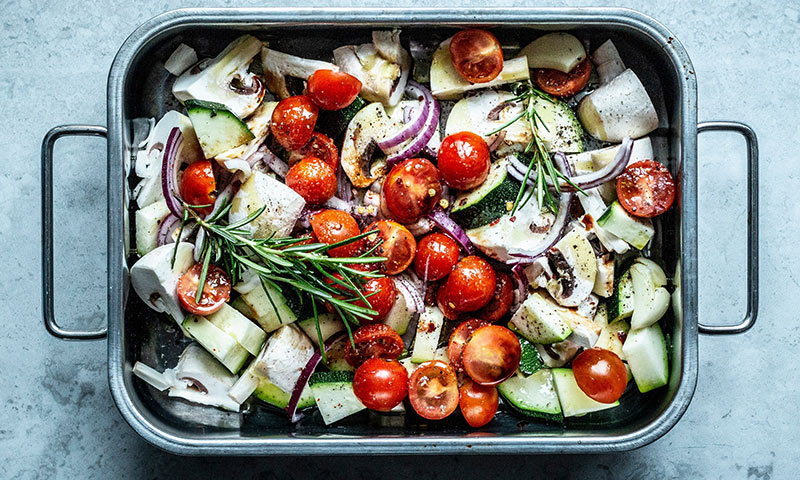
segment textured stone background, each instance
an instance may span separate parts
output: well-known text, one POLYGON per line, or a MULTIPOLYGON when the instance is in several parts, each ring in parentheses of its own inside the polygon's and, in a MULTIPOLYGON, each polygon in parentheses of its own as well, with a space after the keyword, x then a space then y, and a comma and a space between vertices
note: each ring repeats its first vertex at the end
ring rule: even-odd
MULTIPOLYGON (((84 1, 83 3, 0 1, 0 110, 6 115, 0 134, 0 291, 3 297, 4 332, 0 337, 0 478, 137 478, 216 477, 313 478, 440 477, 454 471, 489 478, 502 470, 518 477, 569 478, 797 478, 800 432, 797 360, 800 356, 796 300, 800 294, 796 235, 800 204, 796 201, 798 157, 796 151, 800 105, 795 84, 800 73, 798 54, 800 3, 776 1, 622 2, 662 20, 675 33, 691 55, 699 82, 699 119, 737 119, 753 125, 761 139, 761 311, 758 325, 745 335, 722 338, 700 337, 700 374, 694 400, 682 421, 664 438, 647 447, 626 454, 571 457, 491 457, 353 458, 189 459, 170 456, 144 443, 122 420, 112 402, 106 382, 106 342, 70 343, 49 338, 41 324, 40 275, 40 140, 51 126, 68 123, 106 124, 105 81, 113 56, 126 36, 143 20, 172 8, 194 4, 166 1, 84 1)), ((95 139, 62 141, 56 151, 56 309, 64 325, 96 326, 105 322, 105 143, 95 139)), ((736 321, 744 308, 744 170, 742 141, 724 134, 708 134, 700 142, 700 317, 718 323, 736 321)), ((264 6, 269 2, 208 2, 203 5, 264 6)), ((587 0, 536 4, 568 5, 612 3, 587 0)), ((357 5, 381 6, 385 2, 366 0, 357 5)), ((464 5, 487 5, 486 1, 466 0, 464 5)), ((305 5, 303 1, 285 0, 284 5, 305 5)), ((418 2, 398 0, 393 5, 411 5, 418 2)), ((344 7, 352 2, 340 0, 331 4, 344 7)))

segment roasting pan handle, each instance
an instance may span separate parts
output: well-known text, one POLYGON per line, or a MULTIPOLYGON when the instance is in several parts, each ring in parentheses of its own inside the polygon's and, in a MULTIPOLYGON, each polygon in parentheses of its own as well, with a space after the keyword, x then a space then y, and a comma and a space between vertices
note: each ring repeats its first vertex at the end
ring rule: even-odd
POLYGON ((745 332, 755 324, 757 318, 759 294, 758 267, 758 144, 756 135, 752 128, 743 123, 727 121, 709 121, 698 123, 698 134, 707 131, 724 131, 737 133, 743 136, 746 142, 747 152, 747 195, 748 199, 747 212, 747 287, 748 291, 747 308, 744 318, 740 323, 733 325, 698 325, 699 332, 707 334, 733 334, 745 332))
POLYGON ((42 145, 42 268, 43 313, 45 326, 50 334, 58 338, 76 340, 100 339, 105 337, 107 332, 106 327, 93 331, 72 331, 64 329, 57 324, 54 317, 53 287, 54 283, 53 266, 53 153, 55 142, 60 138, 66 136, 96 136, 107 137, 107 129, 101 126, 85 125, 62 125, 52 129, 45 135, 42 145))

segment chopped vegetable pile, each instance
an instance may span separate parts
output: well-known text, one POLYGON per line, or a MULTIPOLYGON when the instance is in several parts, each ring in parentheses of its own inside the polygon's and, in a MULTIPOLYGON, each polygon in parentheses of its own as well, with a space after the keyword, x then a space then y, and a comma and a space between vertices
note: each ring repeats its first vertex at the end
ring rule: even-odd
POLYGON ((182 44, 164 65, 176 77, 172 91, 186 111, 169 111, 153 126, 136 157, 135 224, 138 259, 130 270, 132 286, 144 304, 172 319, 190 341, 174 367, 160 372, 138 361, 133 372, 156 389, 190 402, 241 412, 255 400, 279 407, 293 424, 315 409, 327 425, 366 409, 440 420, 459 411, 468 425, 478 428, 492 421, 499 408, 550 423, 618 406, 625 391, 647 392, 668 384, 667 342, 659 324, 670 306, 669 280, 660 264, 646 254, 656 229, 651 219, 671 209, 677 188, 669 170, 655 159, 649 135, 660 123, 652 101, 635 72, 627 68, 611 40, 596 47, 565 32, 540 35, 511 58, 491 31, 468 28, 428 50, 398 30, 374 31, 370 43, 340 46, 319 60, 278 51, 250 34, 236 39, 214 58, 200 59, 192 47, 182 44))

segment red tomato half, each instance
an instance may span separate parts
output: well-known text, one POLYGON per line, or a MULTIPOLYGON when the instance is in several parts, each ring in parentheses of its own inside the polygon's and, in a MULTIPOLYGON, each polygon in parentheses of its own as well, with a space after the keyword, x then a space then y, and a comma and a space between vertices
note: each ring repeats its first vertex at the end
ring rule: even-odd
POLYGON ((394 221, 386 220, 380 220, 365 227, 364 232, 378 230, 377 234, 366 237, 366 247, 367 251, 380 242, 372 255, 385 257, 388 259, 379 265, 380 271, 389 275, 395 275, 406 269, 413 261, 416 251, 416 241, 408 229, 394 221))
POLYGON ((573 96, 585 87, 590 78, 592 70, 590 59, 587 57, 568 73, 564 73, 560 71, 552 69, 534 69, 534 79, 538 86, 544 91, 552 95, 559 97, 566 97, 573 96))
POLYGON ((315 157, 307 157, 289 168, 286 176, 285 183, 303 197, 308 204, 320 204, 324 203, 336 194, 337 186, 337 181, 335 171, 326 163, 320 159, 315 157))
POLYGON ((381 194, 386 209, 391 217, 405 224, 413 223, 429 212, 438 204, 442 194, 442 186, 439 180, 439 173, 436 167, 428 160, 419 158, 412 158, 399 163, 393 167, 385 178, 381 194))
POLYGON ((323 69, 315 71, 308 79, 307 88, 307 93, 314 103, 321 108, 327 110, 339 110, 345 108, 353 102, 361 90, 362 84, 356 77, 343 72, 337 72, 330 70, 323 69))
POLYGON ((462 357, 464 348, 468 340, 475 331, 483 326, 487 325, 487 322, 479 319, 470 319, 463 322, 456 327, 451 335, 449 340, 447 353, 449 361, 456 371, 463 371, 463 366, 462 357))
MULTIPOLYGON (((310 223, 314 234, 319 242, 330 245, 351 238, 360 234, 360 230, 356 221, 349 213, 337 210, 323 210, 314 214, 310 218, 310 223)), ((359 255, 363 252, 364 241, 363 239, 338 247, 328 250, 328 255, 332 257, 355 257, 359 255)))
POLYGON ((207 160, 199 160, 190 164, 184 171, 181 178, 179 188, 181 197, 187 204, 194 205, 210 205, 212 206, 196 209, 197 212, 203 215, 207 215, 212 211, 215 200, 214 192, 216 187, 211 161, 207 160))
POLYGON ((598 348, 592 348, 583 351, 573 359, 572 367, 574 376, 579 388, 591 398, 600 403, 614 403, 622 396, 627 384, 627 370, 624 364, 617 355, 609 350, 598 348))
POLYGON ((439 294, 448 307, 458 312, 471 312, 487 305, 492 298, 496 288, 496 275, 493 268, 482 258, 475 256, 468 256, 461 260, 452 271, 441 288, 439 294))
POLYGON ((433 233, 426 236, 419 241, 417 245, 417 251, 414 260, 414 269, 419 277, 425 279, 427 274, 427 281, 436 281, 441 279, 448 275, 458 262, 459 252, 459 248, 456 242, 450 237, 441 233, 433 233))
POLYGON ((400 404, 406 396, 408 388, 408 372, 398 361, 386 361, 379 358, 373 358, 367 360, 357 368, 353 381, 353 390, 357 398, 369 409, 380 411, 388 411, 400 404))
POLYGON ((327 136, 318 132, 314 132, 308 142, 300 149, 292 152, 289 158, 289 162, 290 166, 307 157, 316 157, 321 159, 335 171, 338 167, 339 159, 339 153, 337 148, 333 141, 327 136))
POLYGON ((499 75, 503 68, 503 53, 499 42, 494 35, 485 30, 477 29, 461 30, 451 38, 449 48, 454 68, 463 78, 472 83, 483 83, 491 81, 499 75))
MULTIPOLYGON (((365 282, 361 289, 362 293, 370 304, 368 306, 360 299, 354 302, 355 305, 372 309, 379 312, 372 317, 371 322, 377 322, 384 319, 391 309, 396 299, 396 288, 393 280, 389 277, 381 277, 379 278, 371 278, 365 282)), ((362 324, 367 321, 361 319, 362 324)))
POLYGON ((676 189, 673 177, 664 165, 654 160, 643 160, 627 166, 624 172, 617 177, 616 189, 620 204, 631 214, 640 217, 654 217, 667 211, 674 202, 676 189))
POLYGON ((223 270, 213 264, 209 266, 200 302, 196 302, 196 295, 202 271, 202 263, 197 263, 181 276, 177 285, 177 292, 180 303, 183 308, 193 314, 203 316, 213 313, 223 306, 230 298, 231 283, 228 274, 223 270))
POLYGON ((310 139, 314 129, 318 115, 318 108, 307 95, 298 95, 281 100, 275 108, 272 114, 270 128, 277 142, 287 150, 297 150, 304 146, 310 139))
POLYGON ((370 358, 380 358, 386 360, 396 360, 402 352, 404 344, 402 338, 390 327, 381 323, 376 323, 359 327, 353 334, 353 341, 355 344, 355 350, 350 341, 346 342, 344 355, 347 362, 352 366, 357 367, 370 358))
POLYGON ((431 420, 443 419, 453 413, 459 404, 459 398, 458 383, 456 373, 450 365, 440 360, 433 360, 420 364, 411 375, 408 387, 409 401, 416 412, 424 418, 431 420))
POLYGON ((452 188, 464 190, 475 188, 480 185, 486 180, 490 167, 490 154, 488 146, 482 137, 472 132, 460 132, 447 136, 442 142, 437 157, 437 164, 442 177, 445 183, 452 188))
POLYGON ((463 415, 469 425, 476 428, 483 426, 490 422, 494 417, 497 411, 499 403, 499 395, 496 387, 481 385, 467 378, 459 390, 460 396, 459 404, 463 415))
POLYGON ((500 272, 496 274, 496 287, 494 295, 488 304, 479 310, 475 312, 476 316, 486 321, 494 323, 503 318, 509 311, 513 302, 514 296, 514 285, 510 277, 506 273, 500 272))
POLYGON ((465 372, 476 382, 482 385, 496 385, 511 377, 518 368, 521 355, 521 349, 518 337, 510 329, 497 325, 487 325, 478 329, 471 335, 464 348, 462 356, 465 372))

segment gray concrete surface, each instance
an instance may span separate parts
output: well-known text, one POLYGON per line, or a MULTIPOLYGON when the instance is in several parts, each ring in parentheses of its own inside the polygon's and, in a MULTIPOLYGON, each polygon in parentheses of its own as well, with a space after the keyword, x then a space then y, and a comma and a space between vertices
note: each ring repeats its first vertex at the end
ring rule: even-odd
MULTIPOLYGON (((41 323, 40 288, 40 140, 49 127, 65 123, 105 123, 105 88, 107 72, 118 47, 139 22, 168 9, 191 4, 165 0, 136 2, 115 0, 106 2, 0 1, 0 110, 6 116, 0 131, 0 284, 3 330, 0 340, 0 478, 305 478, 450 477, 452 471, 473 477, 612 478, 746 478, 759 479, 798 478, 800 433, 798 375, 799 343, 797 225, 800 208, 797 198, 799 157, 796 152, 800 103, 795 84, 800 73, 798 54, 800 4, 795 0, 672 2, 653 1, 621 2, 662 20, 684 44, 693 60, 699 83, 699 119, 737 119, 753 125, 761 139, 761 306, 758 326, 743 336, 700 339, 700 371, 695 399, 680 424, 655 444, 626 454, 559 457, 520 457, 332 458, 193 459, 173 457, 145 444, 121 419, 107 390, 104 341, 71 344, 48 337, 41 323)), ((97 326, 105 322, 105 144, 96 140, 67 140, 57 149, 56 230, 57 312, 65 325, 97 326)), ((741 141, 724 135, 703 136, 700 149, 700 316, 710 322, 733 322, 744 311, 744 166, 741 141)), ((612 4, 600 1, 535 2, 554 5, 612 4)), ((484 0, 465 0, 464 5, 487 5, 484 0)), ((206 6, 229 5, 233 2, 207 1, 206 6)), ((379 6, 385 2, 366 0, 357 4, 379 6)), ((280 5, 304 5, 303 1, 287 0, 280 5)), ((411 0, 398 0, 392 5, 412 5, 411 0)), ((250 1, 235 5, 269 5, 250 1)))

